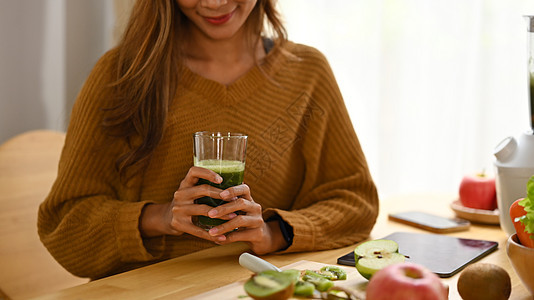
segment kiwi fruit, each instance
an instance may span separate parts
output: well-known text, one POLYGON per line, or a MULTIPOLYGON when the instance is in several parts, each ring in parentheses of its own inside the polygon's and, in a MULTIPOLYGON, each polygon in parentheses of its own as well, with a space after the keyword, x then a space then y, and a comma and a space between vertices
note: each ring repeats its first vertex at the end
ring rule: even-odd
POLYGON ((310 282, 300 280, 296 283, 294 293, 295 296, 304 297, 312 297, 315 291, 315 285, 310 282))
POLYGON ((291 272, 283 271, 285 272, 279 272, 272 270, 267 270, 254 275, 245 283, 244 288, 247 295, 256 300, 273 300, 286 299, 290 298, 293 294, 296 282, 298 278, 291 272))
POLYGON ((346 271, 343 269, 339 267, 335 266, 325 266, 320 269, 320 273, 323 274, 332 274, 332 279, 330 280, 346 280, 347 276, 346 271))
POLYGON ((494 300, 509 299, 511 292, 511 280, 509 274, 502 267, 489 263, 474 263, 474 264, 467 266, 461 273, 457 283, 457 288, 460 295, 464 300, 475 300, 479 299, 490 300, 494 300))
MULTIPOLYGON (((320 292, 328 292, 334 285, 334 281, 347 279, 346 271, 342 268, 335 266, 325 266, 318 270, 305 270, 301 271, 293 269, 290 269, 279 272, 272 270, 263 271, 254 275, 244 283, 244 288, 247 295, 256 300, 270 300, 287 299, 294 295, 298 297, 311 297, 320 292)), ((343 299, 336 296, 335 290, 332 295, 328 295, 329 299, 335 296, 339 299, 343 299)))
POLYGON ((308 282, 312 283, 318 291, 323 292, 334 286, 334 282, 329 279, 328 275, 324 275, 316 271, 310 270, 305 270, 303 277, 302 275, 302 280, 308 282))

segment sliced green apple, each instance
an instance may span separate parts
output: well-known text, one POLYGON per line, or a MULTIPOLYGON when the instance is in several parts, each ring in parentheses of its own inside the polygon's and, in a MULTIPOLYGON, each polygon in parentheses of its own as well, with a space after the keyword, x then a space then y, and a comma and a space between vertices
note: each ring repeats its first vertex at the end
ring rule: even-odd
POLYGON ((384 239, 379 239, 377 240, 367 241, 357 246, 354 251, 355 255, 355 264, 356 268, 361 275, 367 279, 370 279, 374 273, 385 267, 395 263, 400 263, 405 261, 405 255, 398 253, 398 245, 395 241, 384 239))

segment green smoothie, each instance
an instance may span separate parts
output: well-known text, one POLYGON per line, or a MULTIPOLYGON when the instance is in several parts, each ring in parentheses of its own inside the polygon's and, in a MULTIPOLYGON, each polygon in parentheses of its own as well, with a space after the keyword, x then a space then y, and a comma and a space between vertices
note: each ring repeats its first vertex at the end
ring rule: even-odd
MULTIPOLYGON (((218 188, 224 190, 230 187, 238 185, 243 183, 245 163, 240 161, 220 160, 205 160, 199 161, 195 159, 195 166, 206 168, 218 173, 223 179, 222 183, 218 184, 212 182, 204 179, 199 179, 197 185, 207 184, 218 188)), ((226 220, 210 218, 205 216, 199 216, 194 221, 196 225, 208 230, 211 228, 226 222, 226 220)), ((207 196, 195 200, 195 204, 204 204, 215 207, 225 203, 222 199, 212 198, 207 196)))

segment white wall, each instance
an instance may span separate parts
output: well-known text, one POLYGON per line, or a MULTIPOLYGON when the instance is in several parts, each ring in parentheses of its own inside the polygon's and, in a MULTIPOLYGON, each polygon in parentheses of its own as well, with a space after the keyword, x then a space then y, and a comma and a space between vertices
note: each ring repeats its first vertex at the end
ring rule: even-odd
POLYGON ((65 130, 72 105, 81 86, 95 62, 112 45, 113 5, 112 0, 0 0, 0 143, 19 133, 34 129, 46 129, 65 130))

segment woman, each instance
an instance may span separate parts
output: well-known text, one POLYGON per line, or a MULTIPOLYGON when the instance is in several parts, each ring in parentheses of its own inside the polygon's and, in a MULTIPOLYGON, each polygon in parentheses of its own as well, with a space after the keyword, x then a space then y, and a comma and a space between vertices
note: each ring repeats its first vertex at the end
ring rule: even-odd
POLYGON ((317 250, 350 245, 368 237, 378 214, 378 197, 363 154, 329 65, 323 55, 315 49, 289 42, 272 0, 139 0, 135 5, 128 27, 119 45, 104 55, 97 63, 79 95, 73 110, 59 167, 58 177, 49 195, 40 207, 38 226, 41 239, 52 254, 67 270, 79 276, 95 279, 206 248, 238 241, 247 243, 255 254, 317 250), (203 130, 248 133, 245 184, 222 191, 207 185, 195 186, 200 177, 217 183, 220 178, 212 171, 192 166, 192 133, 203 130), (228 222, 206 231, 192 225, 191 218, 197 215, 228 219, 228 222), (229 203, 215 208, 193 203, 200 196, 219 197, 229 203))

